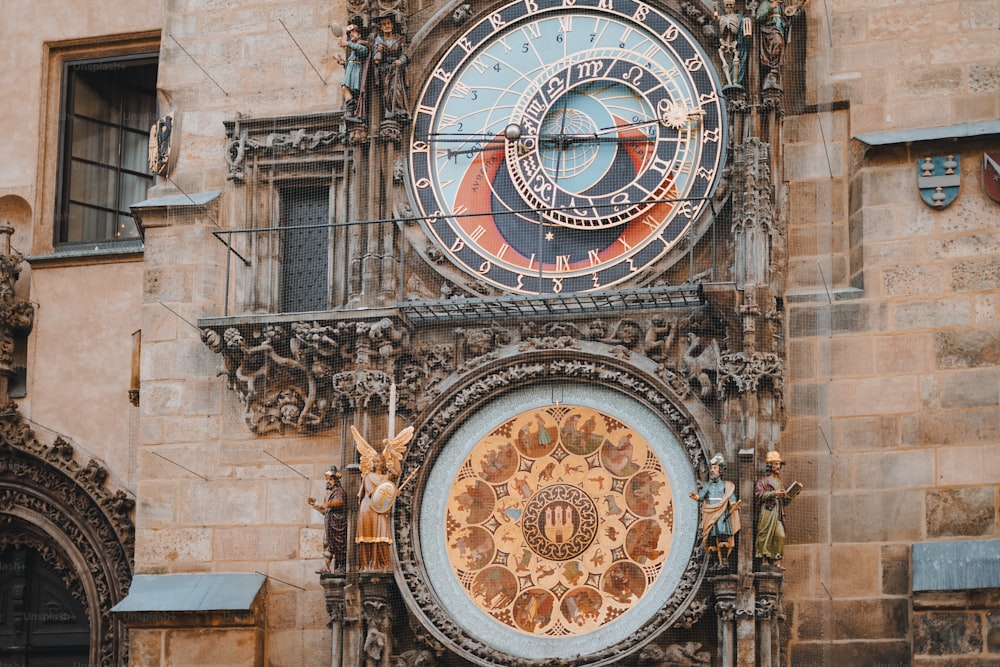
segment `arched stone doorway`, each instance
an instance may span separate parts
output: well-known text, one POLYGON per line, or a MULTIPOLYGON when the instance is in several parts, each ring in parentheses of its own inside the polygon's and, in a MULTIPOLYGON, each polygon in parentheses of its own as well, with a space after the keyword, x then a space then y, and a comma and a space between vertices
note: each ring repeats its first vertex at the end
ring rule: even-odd
POLYGON ((74 458, 73 446, 60 438, 48 446, 40 443, 13 403, 0 407, 0 617, 0 660, 3 664, 48 666, 82 664, 116 667, 128 663, 124 624, 112 617, 110 609, 126 595, 132 578, 134 530, 131 514, 135 502, 123 492, 106 488, 107 470, 94 458, 82 465, 74 458))
POLYGON ((38 534, 31 525, 18 519, 10 519, 4 523, 0 545, 0 665, 84 665, 90 660, 90 625, 79 577, 67 561, 66 555, 48 545, 45 537, 38 534))

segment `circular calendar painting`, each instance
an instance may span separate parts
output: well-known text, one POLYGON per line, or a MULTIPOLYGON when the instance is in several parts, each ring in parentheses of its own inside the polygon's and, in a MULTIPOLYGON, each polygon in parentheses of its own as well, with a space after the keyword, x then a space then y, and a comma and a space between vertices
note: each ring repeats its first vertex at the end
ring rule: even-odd
MULTIPOLYGON (((419 540, 426 579, 441 607, 470 638, 504 654, 532 659, 604 654, 611 647, 671 621, 694 591, 691 559, 697 532, 697 505, 686 496, 696 488, 689 452, 655 411, 633 398, 601 387, 559 384, 555 401, 552 387, 527 386, 481 406, 441 443, 420 495, 419 540)), ((493 664, 493 658, 478 656, 484 664, 493 664)))
POLYGON ((526 411, 500 424, 473 447, 456 474, 448 498, 444 528, 449 562, 456 578, 476 605, 498 623, 535 635, 560 636, 587 633, 616 619, 644 597, 659 576, 671 546, 674 527, 674 509, 670 483, 661 461, 639 433, 610 415, 594 408, 569 405, 526 411))

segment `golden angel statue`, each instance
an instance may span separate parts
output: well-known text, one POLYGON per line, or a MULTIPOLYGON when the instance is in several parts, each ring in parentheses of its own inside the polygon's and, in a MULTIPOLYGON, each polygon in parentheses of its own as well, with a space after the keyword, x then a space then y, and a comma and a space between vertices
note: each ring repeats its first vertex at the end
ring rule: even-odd
POLYGON ((360 503, 355 541, 359 548, 360 570, 370 572, 391 571, 391 563, 389 546, 392 542, 388 512, 394 501, 398 490, 395 483, 401 472, 401 463, 406 447, 413 437, 415 431, 411 425, 395 436, 383 439, 383 449, 380 453, 366 441, 352 424, 351 430, 360 458, 362 481, 358 496, 360 503))

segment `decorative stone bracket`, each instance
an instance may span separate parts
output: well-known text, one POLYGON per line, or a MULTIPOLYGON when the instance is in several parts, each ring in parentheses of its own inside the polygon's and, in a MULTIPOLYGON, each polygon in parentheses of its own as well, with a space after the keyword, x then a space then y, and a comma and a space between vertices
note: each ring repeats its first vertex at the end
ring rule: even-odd
POLYGON ((409 337, 398 320, 385 317, 372 320, 343 320, 325 323, 314 322, 262 323, 203 328, 202 341, 224 358, 218 374, 227 376, 229 387, 236 392, 245 408, 245 419, 251 431, 260 435, 292 428, 303 433, 329 427, 343 413, 377 403, 388 405, 390 388, 394 381, 396 360, 409 337))
POLYGON ((241 184, 245 181, 247 164, 251 157, 261 156, 290 161, 300 160, 305 154, 316 155, 342 148, 352 141, 344 126, 342 111, 277 117, 251 118, 238 115, 235 119, 225 122, 227 140, 225 150, 225 157, 231 180, 241 184))

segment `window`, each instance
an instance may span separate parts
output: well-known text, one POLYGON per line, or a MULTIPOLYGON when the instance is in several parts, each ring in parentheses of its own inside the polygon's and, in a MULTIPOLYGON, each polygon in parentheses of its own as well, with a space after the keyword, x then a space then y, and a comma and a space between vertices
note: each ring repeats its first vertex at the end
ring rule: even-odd
POLYGON ((148 147, 150 127, 156 122, 156 55, 147 53, 124 58, 73 60, 64 61, 61 124, 61 153, 57 207, 56 244, 95 243, 138 240, 138 232, 129 209, 131 204, 144 200, 154 181, 148 166, 148 147))
POLYGON ((288 187, 281 190, 282 202, 282 222, 284 229, 282 276, 282 312, 305 312, 326 310, 329 306, 328 288, 329 238, 329 187, 288 187))

